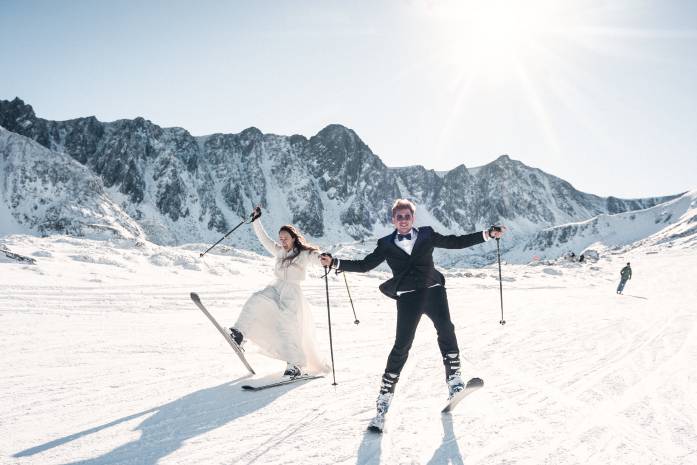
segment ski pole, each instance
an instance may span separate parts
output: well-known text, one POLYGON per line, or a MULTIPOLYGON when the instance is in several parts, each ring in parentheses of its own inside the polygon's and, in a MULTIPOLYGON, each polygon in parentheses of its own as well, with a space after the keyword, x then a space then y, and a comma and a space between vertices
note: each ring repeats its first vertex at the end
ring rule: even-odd
POLYGON ((496 237, 497 250, 498 266, 499 275, 500 291, 501 313, 501 317, 500 324, 504 326, 506 322, 503 315, 503 305, 502 284, 501 265, 500 252, 500 248, 499 246, 500 238, 496 237))
POLYGON ((252 222, 259 216, 255 217, 255 215, 257 212, 256 208, 255 211, 250 215, 250 219, 241 221, 241 222, 228 232, 219 240, 205 251, 206 252, 200 253, 200 258, 201 258, 212 249, 221 242, 225 239, 233 232, 243 224, 252 222))
POLYGON ((324 277, 325 281, 326 299, 327 304, 328 320, 329 337, 330 345, 330 351, 332 366, 333 381, 332 385, 337 386, 335 372, 333 350, 333 344, 331 324, 330 304, 329 300, 328 283, 328 274, 332 267, 325 266, 325 273, 324 277))
POLYGON ((346 274, 347 273, 342 272, 346 286, 347 291, 348 295, 350 301, 354 316, 354 324, 358 325, 360 322, 357 318, 354 305, 352 299, 347 281, 346 274))

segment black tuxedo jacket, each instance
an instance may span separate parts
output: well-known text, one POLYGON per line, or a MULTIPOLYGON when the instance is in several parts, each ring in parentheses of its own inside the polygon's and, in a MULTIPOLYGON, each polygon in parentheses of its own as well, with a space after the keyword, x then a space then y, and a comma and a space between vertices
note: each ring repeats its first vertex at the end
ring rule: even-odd
POLYGON ((432 255, 434 248, 460 249, 469 247, 484 242, 483 232, 479 232, 460 236, 452 235, 444 236, 436 232, 430 226, 424 226, 417 229, 418 233, 411 256, 394 243, 397 230, 387 236, 380 238, 374 251, 361 260, 347 260, 341 259, 339 263, 339 270, 350 272, 366 272, 386 261, 392 272, 394 277, 380 285, 380 290, 389 297, 397 299, 397 292, 426 288, 438 284, 445 285, 445 277, 435 269, 432 255))

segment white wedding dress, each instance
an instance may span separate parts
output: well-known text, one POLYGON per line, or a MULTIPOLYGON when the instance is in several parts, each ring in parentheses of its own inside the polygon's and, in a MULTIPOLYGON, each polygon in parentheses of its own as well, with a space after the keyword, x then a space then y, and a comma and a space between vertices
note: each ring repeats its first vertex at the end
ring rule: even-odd
POLYGON ((306 266, 319 266, 319 251, 303 251, 289 263, 284 264, 281 260, 289 254, 283 248, 269 237, 259 220, 252 223, 254 231, 262 244, 275 258, 274 272, 276 279, 265 288, 255 293, 247 300, 234 327, 242 333, 244 337, 258 346, 264 355, 288 362, 301 368, 304 373, 326 373, 330 368, 326 362, 321 359, 317 351, 314 333, 314 323, 309 305, 302 292, 300 284, 305 278, 306 266))

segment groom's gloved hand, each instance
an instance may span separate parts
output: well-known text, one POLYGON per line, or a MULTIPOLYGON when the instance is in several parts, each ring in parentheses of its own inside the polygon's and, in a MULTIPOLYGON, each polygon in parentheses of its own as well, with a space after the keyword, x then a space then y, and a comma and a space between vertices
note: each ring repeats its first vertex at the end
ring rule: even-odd
POLYGON ((324 252, 320 254, 320 261, 322 265, 322 266, 327 267, 332 266, 334 262, 333 258, 331 254, 326 252, 324 252))
POLYGON ((503 235, 505 230, 506 230, 505 226, 497 225, 492 225, 487 231, 488 236, 491 238, 498 239, 503 235))

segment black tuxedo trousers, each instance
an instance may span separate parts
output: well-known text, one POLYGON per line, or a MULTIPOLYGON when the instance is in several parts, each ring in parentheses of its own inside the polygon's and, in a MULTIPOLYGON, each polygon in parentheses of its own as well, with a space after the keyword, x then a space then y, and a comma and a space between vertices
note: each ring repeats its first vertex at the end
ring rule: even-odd
MULTIPOLYGON (((446 377, 453 373, 452 365, 446 358, 447 354, 458 354, 459 350, 453 324, 450 317, 446 289, 442 286, 431 287, 403 294, 397 298, 397 320, 395 342, 387 361, 385 372, 394 374, 398 376, 405 364, 414 339, 416 330, 423 314, 431 319, 437 332, 437 340, 446 368, 446 377)), ((459 358, 455 355, 457 363, 459 369, 459 358)))

